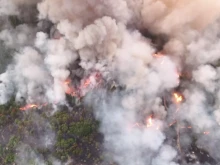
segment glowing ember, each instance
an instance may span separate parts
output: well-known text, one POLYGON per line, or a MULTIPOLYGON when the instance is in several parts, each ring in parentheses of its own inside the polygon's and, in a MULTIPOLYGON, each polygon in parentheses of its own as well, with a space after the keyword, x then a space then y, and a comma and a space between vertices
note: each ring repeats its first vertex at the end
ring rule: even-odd
POLYGON ((190 126, 186 127, 179 127, 182 129, 192 129, 192 127, 190 126))
POLYGON ((176 103, 179 103, 183 101, 183 97, 179 94, 178 93, 174 93, 173 95, 176 103))
POLYGON ((140 127, 140 124, 139 123, 135 123, 132 127, 132 128, 139 127, 140 127))
POLYGON ((170 127, 176 123, 177 121, 172 122, 174 123, 169 124, 170 127))
POLYGON ((39 107, 37 106, 39 105, 34 104, 30 104, 25 106, 19 109, 23 111, 30 109, 39 107))

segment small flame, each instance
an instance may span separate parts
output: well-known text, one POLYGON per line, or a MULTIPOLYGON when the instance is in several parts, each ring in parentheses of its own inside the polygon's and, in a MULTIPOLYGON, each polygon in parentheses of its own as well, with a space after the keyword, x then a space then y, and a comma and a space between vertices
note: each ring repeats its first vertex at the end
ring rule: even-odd
POLYGON ((155 56, 153 57, 160 58, 165 56, 161 53, 159 52, 152 55, 155 56))
POLYGON ((149 117, 148 117, 146 122, 147 126, 147 127, 151 127, 153 124, 152 120, 152 116, 151 116, 149 117))
POLYGON ((160 59, 162 59, 160 63, 161 65, 164 64, 164 58, 163 57, 165 56, 161 53, 160 52, 153 54, 153 57, 160 59))
POLYGON ((91 84, 92 86, 100 84, 102 79, 101 78, 101 74, 98 72, 95 73, 91 74, 89 77, 83 80, 81 85, 80 88, 81 89, 87 88, 90 87, 91 84))
POLYGON ((89 89, 94 87, 100 84, 102 80, 101 78, 102 78, 101 74, 98 72, 97 71, 94 75, 94 73, 92 74, 88 77, 82 80, 80 85, 77 87, 73 87, 71 84, 71 79, 66 79, 68 80, 64 81, 63 86, 64 84, 65 93, 74 97, 80 97, 85 95, 85 94, 89 89))
POLYGON ((82 84, 80 88, 81 89, 87 88, 91 83, 90 77, 86 79, 82 84))
POLYGON ((69 85, 71 82, 70 78, 69 80, 68 78, 64 83, 65 85, 69 85))
POLYGON ((210 132, 206 131, 202 133, 206 135, 210 134, 210 132))
POLYGON ((38 108, 39 106, 35 104, 31 104, 27 105, 23 107, 19 108, 19 109, 23 111, 34 108, 38 108))
POLYGON ((173 95, 176 103, 181 103, 183 100, 183 96, 179 95, 181 94, 175 93, 173 95))
POLYGON ((77 92, 75 91, 77 91, 74 87, 70 86, 71 84, 71 80, 70 79, 66 79, 68 80, 64 81, 63 86, 64 84, 65 93, 72 96, 77 96, 77 92))

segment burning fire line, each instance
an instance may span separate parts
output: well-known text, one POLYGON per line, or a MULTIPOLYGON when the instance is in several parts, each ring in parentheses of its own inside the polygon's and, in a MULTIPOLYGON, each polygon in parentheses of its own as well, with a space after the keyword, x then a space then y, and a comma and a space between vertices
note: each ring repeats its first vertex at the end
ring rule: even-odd
MULTIPOLYGON (((25 111, 31 109, 36 109, 42 107, 44 107, 48 105, 48 103, 45 103, 40 105, 34 104, 27 104, 26 106, 19 108, 21 111, 25 111)), ((55 104, 56 104, 56 103, 55 102, 55 104)))
MULTIPOLYGON (((63 85, 65 89, 65 93, 72 96, 72 97, 76 97, 80 98, 86 94, 81 93, 83 92, 82 91, 88 88, 89 88, 93 81, 93 85, 94 87, 92 89, 100 84, 101 84, 102 77, 100 73, 98 72, 94 73, 91 75, 86 79, 82 80, 82 82, 78 88, 71 86, 71 81, 72 80, 68 79, 65 81, 64 81, 63 85)), ((31 109, 38 108, 43 106, 47 106, 49 104, 47 103, 40 105, 34 104, 30 104, 26 105, 23 107, 19 108, 21 111, 25 111, 31 109)), ((55 104, 57 104, 56 102, 55 104)))
POLYGON ((22 110, 20 111, 24 111, 29 109, 38 108, 39 106, 35 104, 29 104, 27 105, 18 109, 22 110))
MULTIPOLYGON (((67 79, 63 84, 65 89, 66 94, 70 95, 74 97, 78 97, 79 98, 83 96, 83 95, 82 91, 88 88, 92 85, 93 85, 92 89, 101 83, 101 75, 100 73, 96 73, 89 76, 89 77, 83 80, 82 81, 80 85, 76 88, 72 86, 71 85, 71 79, 67 79)), ((137 123, 136 123, 129 127, 129 130, 135 128, 149 128, 154 126, 153 118, 152 116, 154 115, 150 115, 150 116, 146 118, 145 124, 137 123)), ((177 106, 177 111, 176 111, 177 113, 179 109, 179 105, 183 102, 183 97, 180 93, 176 92, 175 92, 171 95, 173 95, 173 101, 177 106)), ((19 108, 21 111, 25 111, 31 109, 35 109, 41 107, 47 106, 49 104, 47 103, 41 105, 33 104, 29 104, 23 107, 19 108)), ((179 130, 180 129, 192 129, 192 127, 191 126, 185 127, 179 127, 178 124, 177 120, 176 120, 169 124, 169 127, 174 126, 172 125, 177 124, 179 130)), ((153 55, 157 58, 163 57, 164 56, 160 53, 156 54, 153 55)), ((202 133, 205 135, 211 134, 209 133, 211 132, 206 131, 202 133)), ((159 128, 160 127, 156 127, 157 131, 159 128)), ((178 133, 179 135, 179 132, 178 133)))

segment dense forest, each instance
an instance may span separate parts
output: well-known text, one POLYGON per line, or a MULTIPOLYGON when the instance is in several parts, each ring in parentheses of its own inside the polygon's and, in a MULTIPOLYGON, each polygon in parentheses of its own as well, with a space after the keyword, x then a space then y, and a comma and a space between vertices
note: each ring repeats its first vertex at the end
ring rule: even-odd
MULTIPOLYGON (((30 155, 27 163, 31 165, 37 164, 37 158, 39 157, 48 165, 52 164, 49 159, 53 157, 63 162, 67 162, 68 160, 73 164, 83 163, 84 164, 100 164, 103 158, 102 153, 102 135, 98 131, 98 127, 99 123, 94 119, 91 109, 88 109, 80 105, 69 108, 66 106, 60 106, 56 112, 53 112, 53 115, 49 115, 53 108, 49 106, 41 108, 34 108, 24 111, 20 110, 21 105, 17 104, 13 98, 6 104, 0 106, 0 126, 1 132, 0 139, 1 143, 0 150, 0 164, 9 165, 15 163, 15 159, 19 159, 18 148, 25 143, 25 147, 30 150, 34 150, 37 156, 32 158, 32 160, 30 155), (40 139, 41 139, 43 135, 54 137, 54 144, 44 145, 40 139)), ((73 102, 75 98, 69 98, 73 102)))

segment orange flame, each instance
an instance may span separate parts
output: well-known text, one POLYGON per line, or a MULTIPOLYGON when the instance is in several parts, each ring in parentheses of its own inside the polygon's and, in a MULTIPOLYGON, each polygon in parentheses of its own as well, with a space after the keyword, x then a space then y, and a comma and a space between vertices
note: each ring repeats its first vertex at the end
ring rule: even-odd
POLYGON ((91 83, 90 77, 88 78, 84 81, 84 84, 83 82, 81 86, 80 89, 85 88, 87 88, 91 83))
POLYGON ((146 121, 147 127, 151 127, 153 124, 152 120, 152 116, 148 117, 146 121))
MULTIPOLYGON (((139 122, 132 124, 134 125, 129 126, 128 130, 129 128, 129 131, 134 128, 146 128, 147 127, 148 128, 153 126, 153 124, 152 115, 150 116, 146 119, 146 123, 145 124, 141 123, 137 123, 139 122)), ((155 129, 159 130, 159 126, 155 129)))
POLYGON ((206 131, 202 133, 206 135, 210 134, 210 132, 206 131))
POLYGON ((165 56, 161 53, 159 52, 152 55, 155 56, 153 57, 160 58, 165 56))
POLYGON ((23 111, 34 108, 38 108, 39 106, 35 104, 31 104, 27 105, 23 107, 19 108, 19 109, 23 111))
POLYGON ((98 72, 94 73, 96 74, 91 74, 88 78, 84 79, 80 87, 80 89, 88 88, 93 82, 92 80, 94 79, 95 85, 101 84, 100 83, 102 79, 101 78, 101 74, 98 72))
POLYGON ((176 103, 181 103, 183 100, 183 96, 179 95, 181 94, 175 93, 173 95, 176 103))
POLYGON ((72 80, 68 79, 63 83, 64 87, 65 93, 72 96, 76 96, 74 97, 79 96, 77 94, 77 90, 73 87, 69 85, 71 85, 71 81, 72 80))
POLYGON ((71 79, 67 79, 63 84, 65 89, 65 93, 72 96, 76 97, 80 97, 85 94, 81 91, 89 88, 92 83, 92 79, 94 79, 95 84, 93 85, 97 85, 100 84, 101 80, 101 74, 98 72, 94 74, 92 74, 88 77, 82 80, 80 85, 79 86, 75 88, 76 87, 71 86, 71 79))
MULTIPOLYGON (((68 79, 66 80, 62 83, 66 94, 70 95, 74 97, 79 97, 79 99, 82 95, 83 96, 82 90, 86 88, 88 88, 91 83, 91 80, 93 76, 96 84, 94 85, 100 84, 101 80, 102 81, 101 77, 102 77, 100 73, 99 72, 95 72, 97 73, 91 75, 86 79, 82 81, 81 85, 75 88, 75 87, 71 85, 71 79, 68 79)), ((24 111, 29 109, 41 107, 39 106, 47 106, 47 103, 44 104, 40 105, 32 104, 30 104, 20 108, 20 110, 24 111)), ((56 102, 55 104, 57 104, 56 102)))

